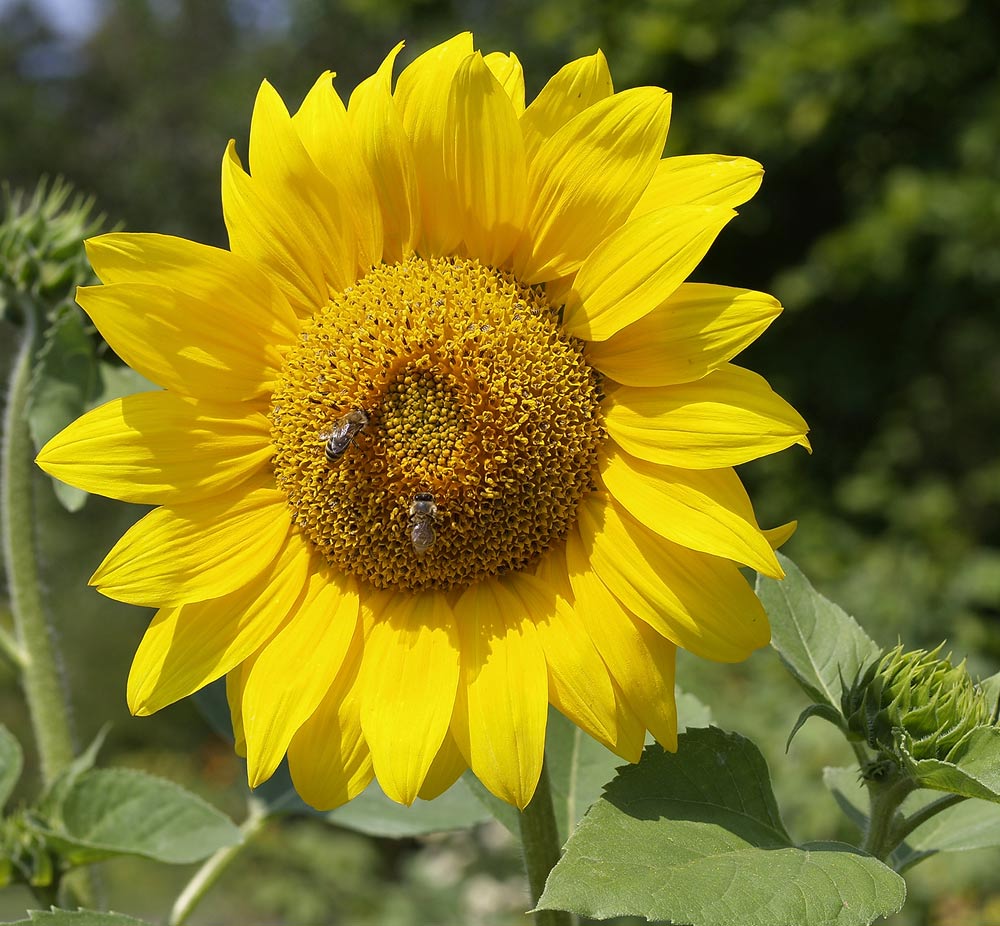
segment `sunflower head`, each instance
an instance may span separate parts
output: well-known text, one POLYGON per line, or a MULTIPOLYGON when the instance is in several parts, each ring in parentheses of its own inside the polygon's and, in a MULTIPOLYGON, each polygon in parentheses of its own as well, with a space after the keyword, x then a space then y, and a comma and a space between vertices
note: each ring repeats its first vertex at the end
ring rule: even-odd
POLYGON ((550 703, 619 756, 637 760, 648 732, 670 749, 677 741, 672 679, 676 646, 716 660, 737 661, 768 641, 767 620, 739 567, 782 574, 733 466, 806 441, 806 424, 759 376, 729 362, 781 312, 773 297, 749 290, 686 281, 715 238, 759 185, 762 169, 749 159, 712 155, 663 157, 672 99, 658 87, 615 91, 602 53, 566 64, 526 106, 521 66, 514 54, 480 54, 466 32, 423 53, 392 79, 399 45, 344 103, 325 72, 293 115, 266 81, 254 106, 246 167, 231 142, 222 162, 222 203, 231 247, 218 249, 157 235, 117 234, 91 240, 88 252, 103 285, 81 289, 77 297, 117 354, 163 389, 109 403, 85 416, 43 448, 38 463, 50 473, 88 490, 157 507, 123 537, 91 579, 108 596, 158 608, 134 661, 127 692, 133 712, 147 714, 225 675, 236 738, 255 786, 287 755, 295 787, 316 807, 332 807, 358 794, 374 776, 396 801, 434 797, 470 767, 495 794, 523 808, 540 773, 550 703))

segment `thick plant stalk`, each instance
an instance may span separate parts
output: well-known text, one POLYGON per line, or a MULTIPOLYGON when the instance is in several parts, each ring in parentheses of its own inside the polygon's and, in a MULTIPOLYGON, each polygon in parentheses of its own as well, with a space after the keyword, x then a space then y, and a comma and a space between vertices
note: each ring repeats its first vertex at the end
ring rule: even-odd
MULTIPOLYGON (((549 874, 560 858, 560 844, 546 765, 543 764, 541 775, 532 800, 520 815, 519 819, 522 848, 533 906, 538 904, 549 874)), ((534 913, 535 922, 540 926, 572 926, 573 916, 565 911, 540 910, 534 913)))
POLYGON ((26 417, 36 331, 34 312, 29 308, 26 312, 22 338, 10 377, 3 426, 3 445, 0 460, 0 485, 2 489, 2 538, 4 563, 19 657, 19 667, 39 756, 43 783, 47 786, 74 757, 66 697, 50 629, 42 605, 34 530, 35 521, 32 488, 32 447, 26 417))

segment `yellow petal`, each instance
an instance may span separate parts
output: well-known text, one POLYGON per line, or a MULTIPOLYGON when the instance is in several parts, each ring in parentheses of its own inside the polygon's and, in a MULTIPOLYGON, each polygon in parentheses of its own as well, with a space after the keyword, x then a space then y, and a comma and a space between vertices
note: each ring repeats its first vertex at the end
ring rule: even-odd
POLYGON ((160 385, 180 393, 220 401, 235 402, 269 394, 279 374, 282 359, 276 345, 288 342, 285 332, 278 333, 261 313, 238 314, 243 304, 239 298, 227 303, 227 296, 220 291, 215 302, 208 302, 167 287, 142 283, 117 283, 78 288, 76 298, 115 352, 133 369, 160 385))
POLYGON ((86 491, 134 503, 155 504, 199 500, 237 486, 262 467, 272 456, 269 421, 264 415, 241 406, 217 403, 163 392, 145 392, 113 400, 79 418, 51 440, 41 449, 35 462, 48 474, 86 491))
POLYGON ((307 803, 319 810, 329 810, 348 802, 366 789, 374 774, 370 753, 362 733, 360 721, 360 686, 358 682, 363 644, 363 634, 360 623, 339 672, 316 710, 299 728, 288 747, 289 770, 296 790, 307 803))
MULTIPOLYGON (((260 85, 253 112, 249 144, 251 182, 283 205, 296 224, 284 230, 302 263, 306 255, 319 254, 328 290, 337 291, 349 285, 370 268, 381 248, 381 239, 373 241, 374 231, 369 224, 367 239, 362 239, 359 226, 354 220, 361 210, 360 195, 341 177, 341 187, 335 186, 317 167, 307 152, 281 98, 268 81, 260 85)), ((343 112, 340 128, 347 140, 331 139, 330 143, 344 146, 344 156, 349 159, 353 138, 343 112)), ((336 95, 331 86, 327 100, 336 95)), ((307 121, 306 126, 315 126, 316 119, 307 121)))
POLYGON ((614 751, 630 761, 637 761, 643 747, 644 732, 648 728, 660 744, 670 749, 676 748, 677 720, 674 693, 674 644, 629 613, 598 577, 589 563, 578 531, 571 531, 567 538, 562 568, 568 569, 572 590, 567 606, 571 607, 606 664, 614 682, 618 704, 618 744, 614 751), (642 732, 635 732, 637 722, 642 732))
POLYGON ((595 739, 611 747, 618 739, 615 697, 608 672, 585 627, 573 609, 559 607, 559 599, 550 586, 542 583, 527 574, 514 573, 504 578, 504 583, 520 603, 520 609, 533 617, 548 669, 549 699, 565 716, 595 739))
POLYGON ((542 768, 547 712, 547 678, 545 658, 533 621, 497 581, 486 580, 468 588, 457 602, 455 613, 461 639, 462 671, 451 732, 473 772, 494 795, 524 810, 533 795, 542 768))
POLYGON ((526 171, 522 140, 514 110, 503 88, 487 67, 477 52, 465 59, 458 68, 451 86, 445 135, 446 171, 455 196, 462 223, 463 237, 468 255, 492 266, 501 266, 507 261, 522 230, 526 205, 526 171))
POLYGON ((762 531, 765 537, 774 550, 780 549, 794 534, 798 526, 798 521, 794 520, 783 525, 762 531))
POLYGON ((573 336, 592 341, 605 340, 650 312, 673 293, 700 262, 721 230, 736 215, 732 210, 697 206, 681 206, 656 211, 628 223, 599 244, 580 269, 565 307, 564 325, 573 336))
POLYGON ((391 263, 404 259, 413 253, 420 227, 419 193, 411 144, 405 132, 401 115, 392 97, 391 87, 393 64, 404 43, 399 43, 386 58, 376 73, 361 83, 351 95, 348 112, 352 127, 376 189, 384 228, 383 261, 391 263))
POLYGON ((362 728, 372 753, 377 779, 388 797, 409 806, 417 796, 447 733, 454 706, 459 673, 459 644, 453 615, 444 594, 435 591, 397 594, 387 608, 376 619, 366 639, 362 668, 362 728))
POLYGON ((772 391, 764 379, 751 371, 727 364, 695 382, 662 387, 637 388, 625 386, 610 388, 604 405, 605 425, 610 436, 630 454, 652 462, 692 469, 716 469, 740 464, 797 444, 809 449, 806 423, 791 406, 772 391))
POLYGON ((543 143, 573 117, 594 104, 611 96, 613 92, 612 80, 604 54, 598 50, 594 55, 578 59, 564 66, 550 79, 542 90, 527 108, 520 120, 527 158, 530 163, 543 143))
POLYGON ((524 247, 515 254, 515 270, 522 282, 537 283, 575 272, 600 241, 623 224, 651 177, 662 151, 670 118, 670 95, 657 88, 634 88, 598 102, 574 116, 540 147, 528 172, 528 198, 530 209, 524 247))
POLYGON ((683 283, 672 295, 650 312, 605 340, 587 345, 588 360, 599 370, 622 384, 638 386, 662 386, 695 381, 730 360, 758 337, 782 311, 777 299, 764 293, 712 284, 683 283))
POLYGON ((223 596, 250 582, 273 561, 292 528, 285 494, 273 487, 273 475, 256 476, 236 488, 200 501, 157 508, 128 529, 89 580, 101 593, 113 599, 139 605, 162 606, 179 605, 223 596))
MULTIPOLYGON (((292 120, 292 125, 312 161, 330 184, 335 194, 326 204, 337 227, 342 229, 342 236, 354 254, 355 272, 359 277, 381 260, 383 247, 382 213, 363 151, 343 103, 333 85, 333 74, 327 70, 315 83, 292 120)), ((251 156, 251 171, 256 170, 251 156)))
POLYGON ((662 538, 632 518, 613 501, 593 495, 584 500, 579 509, 579 531, 590 567, 627 609, 667 639, 697 655, 720 662, 737 662, 768 643, 770 636, 766 613, 734 563, 687 549, 662 538))
POLYGON ((499 83, 510 100, 516 116, 520 117, 525 109, 525 84, 523 71, 520 61, 513 52, 506 54, 499 52, 495 52, 486 55, 484 61, 499 83))
POLYGON ((271 342, 288 343, 297 338, 299 324, 286 299, 265 274, 250 262, 229 251, 166 235, 139 233, 109 233, 85 241, 88 258, 103 283, 135 282, 157 284, 183 293, 221 314, 220 323, 224 325, 236 320, 262 330, 271 342))
POLYGON ((761 164, 748 158, 713 155, 692 155, 661 159, 649 184, 634 208, 630 220, 666 206, 687 205, 719 206, 732 209, 746 202, 754 196, 761 184, 764 172, 761 164))
POLYGON ((280 763, 294 734, 317 708, 337 676, 358 626, 359 602, 357 586, 353 577, 340 575, 330 568, 318 568, 310 575, 305 590, 288 622, 263 650, 251 668, 243 690, 242 711, 247 750, 248 783, 252 789, 269 778, 280 763))
POLYGON ((256 651, 275 633, 292 609, 306 580, 311 560, 310 547, 298 536, 292 534, 271 565, 259 570, 256 578, 235 592, 223 597, 158 611, 142 639, 132 664, 127 687, 128 706, 134 715, 148 715, 190 694, 232 670, 256 651))
POLYGON ((458 780, 468 767, 450 732, 448 732, 428 771, 418 795, 423 800, 432 800, 445 792, 458 780))
POLYGON ((422 242, 419 248, 423 256, 442 255, 451 252, 459 242, 461 233, 460 216, 454 198, 454 192, 445 175, 444 136, 451 82, 460 63, 473 52, 471 33, 463 33, 428 50, 406 67, 399 77, 394 97, 401 111, 405 131, 411 141, 423 214, 422 242))
POLYGON ((226 674, 226 688, 227 702, 229 707, 234 738, 234 749, 237 755, 245 759, 247 752, 246 741, 242 713, 242 701, 243 691, 252 666, 263 647, 261 647, 226 674))
MULTIPOLYGON (((232 251, 261 268, 281 292, 298 317, 307 318, 328 301, 329 289, 321 250, 307 247, 309 230, 313 231, 321 240, 327 236, 314 220, 300 223, 288 205, 262 184, 253 180, 243 169, 235 150, 235 142, 231 140, 224 155, 222 165, 222 197, 223 213, 232 251)), ((331 268, 344 267, 335 259, 331 268)))
POLYGON ((757 524, 749 498, 739 478, 732 468, 713 470, 690 470, 650 463, 631 456, 611 445, 605 451, 600 462, 602 480, 615 499, 638 520, 668 540, 691 549, 734 560, 773 578, 782 578, 784 574, 768 542, 757 524))

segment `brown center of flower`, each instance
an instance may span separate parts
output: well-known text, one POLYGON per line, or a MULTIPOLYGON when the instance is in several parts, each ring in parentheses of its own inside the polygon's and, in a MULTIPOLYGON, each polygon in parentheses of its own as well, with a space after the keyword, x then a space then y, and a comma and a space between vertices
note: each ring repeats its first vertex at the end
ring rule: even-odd
POLYGON ((525 287, 509 274, 462 258, 416 259, 380 267, 337 296, 305 325, 299 343, 289 350, 270 410, 277 483, 286 494, 296 522, 333 565, 383 588, 454 588, 528 565, 569 529, 582 496, 593 488, 598 448, 603 440, 598 377, 584 360, 580 343, 561 332, 557 312, 540 289, 525 287))

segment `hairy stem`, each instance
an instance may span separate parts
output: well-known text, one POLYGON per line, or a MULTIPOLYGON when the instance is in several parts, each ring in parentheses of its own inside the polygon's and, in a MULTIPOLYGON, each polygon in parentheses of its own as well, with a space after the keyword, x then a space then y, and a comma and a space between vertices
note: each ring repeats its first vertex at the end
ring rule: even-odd
POLYGON ((882 861, 902 842, 901 829, 898 823, 898 810, 906 796, 914 790, 916 785, 910 778, 897 771, 891 774, 888 780, 868 782, 870 806, 868 825, 861 848, 882 861))
POLYGON ((35 540, 32 483, 32 449, 27 418, 36 328, 34 313, 30 308, 26 311, 22 338, 10 377, 3 426, 3 445, 0 457, 0 484, 2 488, 2 547, 21 676, 39 756, 43 783, 47 786, 74 757, 67 701, 51 632, 42 604, 35 540))
MULTIPOLYGON (((537 905, 549 874, 560 858, 560 844, 546 765, 544 764, 534 796, 519 818, 521 842, 533 906, 537 905)), ((535 921, 538 926, 571 926, 573 918, 567 911, 539 910, 534 913, 535 921)))
POLYGON ((251 797, 248 802, 248 814, 240 828, 243 837, 239 843, 220 849, 204 862, 185 887, 174 903, 167 926, 180 926, 185 923, 196 907, 222 874, 262 828, 268 819, 266 808, 262 802, 251 797))

